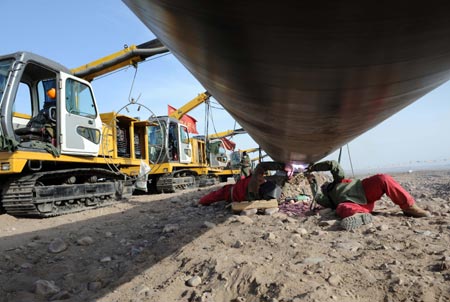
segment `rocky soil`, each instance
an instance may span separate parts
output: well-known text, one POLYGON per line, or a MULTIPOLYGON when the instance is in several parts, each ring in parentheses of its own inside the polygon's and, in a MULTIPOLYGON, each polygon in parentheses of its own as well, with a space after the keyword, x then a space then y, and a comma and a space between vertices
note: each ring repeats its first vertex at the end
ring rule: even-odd
MULTIPOLYGON (((135 196, 128 201, 109 207, 47 219, 20 219, 4 214, 0 216, 0 301, 67 301, 134 302, 143 301, 166 302, 176 301, 229 302, 268 301, 272 302, 325 301, 423 301, 427 302, 450 301, 450 171, 430 171, 393 175, 396 179, 410 191, 420 205, 433 213, 433 217, 417 219, 404 217, 398 207, 385 197, 377 203, 373 223, 351 232, 341 230, 338 219, 333 212, 325 209, 305 215, 309 208, 308 199, 281 204, 278 212, 234 214, 226 203, 221 202, 208 207, 198 207, 197 202, 210 188, 175 194, 147 195, 135 196)), ((283 202, 285 197, 311 194, 303 177, 299 175, 284 187, 283 202)))

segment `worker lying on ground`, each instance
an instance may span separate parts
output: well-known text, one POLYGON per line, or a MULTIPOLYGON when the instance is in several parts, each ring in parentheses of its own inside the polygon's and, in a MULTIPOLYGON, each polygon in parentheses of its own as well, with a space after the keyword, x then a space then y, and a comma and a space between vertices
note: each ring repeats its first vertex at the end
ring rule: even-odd
POLYGON ((344 229, 348 230, 352 230, 357 228, 364 224, 368 224, 372 222, 372 215, 370 214, 373 210, 376 202, 385 194, 396 204, 402 209, 405 215, 415 217, 429 217, 431 214, 417 206, 413 197, 398 183, 389 175, 385 174, 378 174, 361 180, 357 179, 345 179, 344 172, 338 162, 334 161, 324 161, 308 167, 306 172, 309 180, 316 184, 314 176, 309 172, 320 171, 330 171, 333 177, 333 182, 325 184, 321 186, 321 192, 317 192, 315 198, 318 204, 327 208, 331 208, 336 210, 337 215, 343 218, 341 224, 344 229))
POLYGON ((221 188, 206 195, 200 199, 199 204, 206 205, 220 201, 236 202, 245 201, 250 201, 262 199, 278 199, 281 194, 281 188, 274 183, 266 180, 264 176, 265 172, 269 170, 285 170, 287 178, 291 178, 293 174, 293 169, 291 165, 277 162, 262 162, 256 167, 251 175, 245 178, 239 180, 234 184, 230 184, 226 185, 221 188))

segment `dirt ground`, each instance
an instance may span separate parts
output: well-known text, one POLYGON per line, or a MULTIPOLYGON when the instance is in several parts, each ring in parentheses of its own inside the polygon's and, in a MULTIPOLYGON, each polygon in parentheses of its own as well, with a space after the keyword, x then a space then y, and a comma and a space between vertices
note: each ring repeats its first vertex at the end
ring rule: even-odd
MULTIPOLYGON (((198 199, 213 188, 193 190, 175 194, 145 195, 134 196, 128 201, 109 207, 47 219, 20 219, 4 214, 0 216, 0 301, 71 301, 128 302, 149 301, 160 302, 183 301, 222 302, 279 301, 346 301, 412 301, 439 302, 450 301, 450 171, 429 171, 393 175, 416 199, 419 205, 432 212, 433 217, 416 219, 407 217, 386 197, 377 203, 373 223, 350 232, 341 230, 338 219, 333 212, 322 210, 306 217, 307 201, 281 204, 279 212, 237 215, 223 202, 206 207, 197 206, 198 199)), ((284 187, 284 197, 309 193, 309 188, 300 174, 284 187)))

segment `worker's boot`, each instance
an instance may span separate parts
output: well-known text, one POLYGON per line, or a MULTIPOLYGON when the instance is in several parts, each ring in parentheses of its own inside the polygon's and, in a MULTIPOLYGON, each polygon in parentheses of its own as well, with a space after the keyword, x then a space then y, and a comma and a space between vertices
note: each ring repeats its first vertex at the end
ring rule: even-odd
POLYGON ((431 213, 427 211, 422 209, 418 206, 415 204, 414 204, 408 208, 404 209, 403 208, 403 212, 406 216, 417 217, 415 218, 426 217, 431 217, 431 213))
POLYGON ((373 218, 371 214, 367 213, 358 213, 351 216, 345 218, 341 220, 341 225, 345 230, 350 231, 358 228, 363 225, 369 224, 372 222, 373 218))

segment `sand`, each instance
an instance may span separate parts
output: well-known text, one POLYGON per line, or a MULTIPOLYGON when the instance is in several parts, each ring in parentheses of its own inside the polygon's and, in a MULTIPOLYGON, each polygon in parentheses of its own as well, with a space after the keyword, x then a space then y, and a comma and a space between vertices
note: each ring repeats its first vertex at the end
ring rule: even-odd
MULTIPOLYGON (((185 301, 221 302, 226 301, 359 301, 450 301, 450 171, 424 171, 393 175, 416 199, 418 204, 433 213, 433 217, 416 219, 404 216, 398 207, 385 196, 376 204, 373 223, 350 232, 341 229, 339 218, 331 211, 326 209, 305 215, 310 205, 305 201, 280 205, 281 211, 242 215, 231 212, 231 207, 222 201, 207 207, 197 205, 199 198, 214 188, 194 189, 182 193, 133 196, 130 200, 108 207, 46 219, 15 218, 6 214, 0 215, 0 301, 78 301, 121 302, 156 301, 160 302, 185 301)), ((311 193, 302 176, 298 176, 284 187, 284 197, 311 193)))

